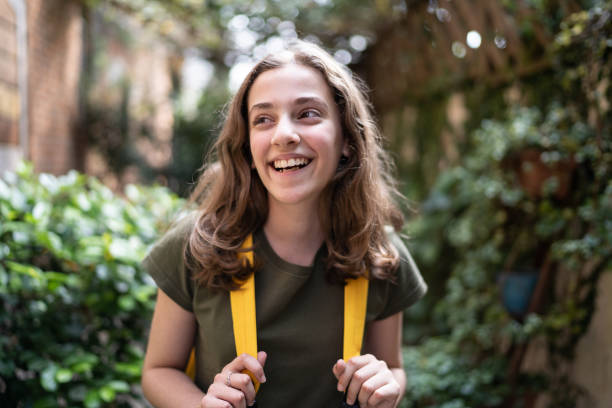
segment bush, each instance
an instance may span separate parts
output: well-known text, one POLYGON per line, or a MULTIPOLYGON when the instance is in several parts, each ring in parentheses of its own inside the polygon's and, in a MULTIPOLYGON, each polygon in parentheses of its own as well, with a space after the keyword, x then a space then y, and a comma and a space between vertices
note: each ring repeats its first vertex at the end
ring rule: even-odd
POLYGON ((36 175, 29 164, 22 164, 16 173, 6 173, 0 183, 0 406, 52 407, 63 406, 128 406, 131 400, 141 395, 139 384, 148 328, 154 304, 155 282, 140 268, 140 262, 148 248, 168 224, 181 205, 181 200, 161 187, 146 188, 130 185, 125 190, 125 198, 118 197, 96 180, 73 171, 64 176, 56 177, 46 174, 36 175))

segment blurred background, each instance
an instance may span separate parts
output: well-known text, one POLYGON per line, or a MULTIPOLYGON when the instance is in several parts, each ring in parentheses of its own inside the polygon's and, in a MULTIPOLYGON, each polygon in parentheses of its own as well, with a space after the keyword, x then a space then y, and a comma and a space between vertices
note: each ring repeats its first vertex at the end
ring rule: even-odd
POLYGON ((4 407, 145 406, 138 383, 155 288, 138 263, 181 208, 207 152, 222 124, 224 107, 253 63, 291 38, 300 38, 320 44, 367 82, 376 114, 397 168, 401 188, 411 204, 406 208, 408 245, 431 289, 426 298, 406 312, 404 357, 409 387, 401 407, 612 407, 612 214, 612 175, 611 99, 612 1, 608 0, 234 0, 0 0, 0 203, 0 405, 4 407))

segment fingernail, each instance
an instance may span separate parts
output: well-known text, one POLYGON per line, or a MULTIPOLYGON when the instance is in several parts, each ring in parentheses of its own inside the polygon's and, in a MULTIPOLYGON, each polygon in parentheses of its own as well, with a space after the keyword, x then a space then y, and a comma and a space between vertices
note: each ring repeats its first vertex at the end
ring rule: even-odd
POLYGON ((337 385, 337 390, 340 392, 344 392, 344 387, 340 384, 337 385))

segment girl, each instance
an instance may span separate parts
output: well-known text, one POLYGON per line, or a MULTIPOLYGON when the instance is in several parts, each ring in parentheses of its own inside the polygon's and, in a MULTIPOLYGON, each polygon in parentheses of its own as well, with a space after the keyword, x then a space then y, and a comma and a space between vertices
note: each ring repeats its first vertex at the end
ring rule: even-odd
POLYGON ((159 287, 141 383, 146 396, 156 407, 246 407, 255 404, 255 386, 246 369, 262 384, 256 400, 261 407, 339 407, 344 396, 348 404, 359 403, 361 407, 396 407, 406 387, 401 354, 402 311, 425 294, 426 286, 404 245, 390 226, 399 231, 404 220, 393 198, 399 197, 389 171, 389 164, 361 84, 346 69, 318 46, 298 41, 279 54, 267 56, 252 69, 231 102, 225 123, 215 147, 216 160, 201 176, 191 197, 199 209, 176 224, 154 247, 143 263, 159 287), (369 278, 365 336, 362 355, 343 361, 343 287, 346 281, 364 276, 369 278), (255 356, 235 353, 229 292, 254 273, 258 346, 261 351, 255 356), (243 262, 241 245, 251 235, 255 262, 243 262), (196 373, 194 382, 184 372, 192 346, 196 353, 196 373))

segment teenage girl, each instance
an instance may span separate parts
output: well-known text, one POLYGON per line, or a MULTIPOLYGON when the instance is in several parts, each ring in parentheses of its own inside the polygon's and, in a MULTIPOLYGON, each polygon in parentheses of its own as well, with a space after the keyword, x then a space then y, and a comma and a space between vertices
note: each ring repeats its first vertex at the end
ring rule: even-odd
POLYGON ((257 402, 259 407, 340 407, 344 397, 349 404, 359 403, 361 407, 396 407, 404 393, 406 380, 401 357, 402 311, 425 294, 426 286, 398 234, 404 220, 395 202, 400 197, 391 178, 388 159, 361 83, 342 65, 317 45, 297 41, 285 50, 265 58, 250 71, 231 103, 211 161, 199 180, 191 199, 198 204, 198 210, 180 220, 154 247, 143 263, 159 287, 142 377, 143 393, 155 407, 248 407, 257 402), (343 343, 343 288, 345 281, 366 275, 370 281, 367 302, 366 326, 362 354, 347 361, 341 360, 343 343), (245 354, 236 357, 229 292, 254 272, 258 353, 256 357, 245 354), (252 265, 240 258, 241 244, 252 235, 255 260, 252 265), (184 374, 188 358, 194 346, 196 358, 195 381, 184 374), (249 370, 262 385, 256 395, 253 381, 243 370, 249 370))

